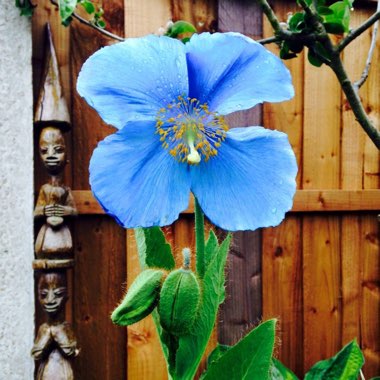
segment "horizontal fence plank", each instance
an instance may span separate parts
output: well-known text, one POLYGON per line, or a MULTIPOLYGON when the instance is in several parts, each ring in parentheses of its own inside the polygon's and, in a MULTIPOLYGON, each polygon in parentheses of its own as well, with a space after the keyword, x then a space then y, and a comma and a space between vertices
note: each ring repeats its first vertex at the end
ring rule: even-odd
MULTIPOLYGON (((291 212, 320 212, 343 211, 380 211, 380 190, 376 189, 366 190, 298 190, 295 195, 293 207, 291 212)), ((75 190, 73 191, 78 213, 87 215, 96 214, 103 214, 104 212, 99 204, 93 195, 91 191, 85 190, 75 190)), ((194 200, 191 196, 188 208, 182 213, 189 214, 194 213, 194 200)))

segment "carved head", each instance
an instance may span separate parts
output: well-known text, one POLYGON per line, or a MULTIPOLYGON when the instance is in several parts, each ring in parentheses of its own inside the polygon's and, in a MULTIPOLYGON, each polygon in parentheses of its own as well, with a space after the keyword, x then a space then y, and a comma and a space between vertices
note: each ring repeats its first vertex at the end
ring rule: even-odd
POLYGON ((56 272, 51 273, 45 273, 41 274, 38 284, 38 298, 41 305, 44 310, 50 315, 54 315, 62 310, 68 298, 67 291, 67 285, 66 276, 62 273, 56 272))
POLYGON ((40 135, 39 144, 40 156, 42 160, 47 171, 52 175, 56 175, 60 173, 63 169, 66 163, 66 148, 64 138, 60 129, 55 127, 47 127, 42 130, 40 135))

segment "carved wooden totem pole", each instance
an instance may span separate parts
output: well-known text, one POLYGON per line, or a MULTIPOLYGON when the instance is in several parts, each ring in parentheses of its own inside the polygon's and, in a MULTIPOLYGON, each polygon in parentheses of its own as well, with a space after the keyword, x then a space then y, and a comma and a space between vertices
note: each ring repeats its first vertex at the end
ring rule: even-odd
POLYGON ((66 163, 66 147, 63 133, 70 129, 70 119, 66 103, 61 88, 58 64, 49 25, 47 27, 47 47, 45 65, 42 84, 35 114, 35 126, 40 131, 39 144, 40 156, 50 178, 48 182, 41 187, 34 213, 35 217, 43 220, 43 224, 38 233, 35 244, 35 252, 36 258, 33 263, 33 267, 38 277, 38 300, 47 317, 47 321, 39 327, 32 351, 33 358, 39 361, 37 380, 70 380, 74 379, 71 361, 78 353, 76 341, 72 328, 65 320, 65 304, 68 298, 67 287, 67 269, 74 265, 72 236, 69 228, 66 223, 67 218, 77 213, 71 189, 62 183, 62 173, 66 163))

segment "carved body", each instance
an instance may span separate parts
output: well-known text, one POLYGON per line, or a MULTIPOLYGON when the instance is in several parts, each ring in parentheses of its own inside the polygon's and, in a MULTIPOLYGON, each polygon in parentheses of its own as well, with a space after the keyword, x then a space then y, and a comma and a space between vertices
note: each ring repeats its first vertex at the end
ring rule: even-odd
POLYGON ((41 187, 34 214, 37 217, 46 216, 46 222, 41 228, 38 234, 35 245, 35 250, 37 258, 46 257, 51 257, 51 255, 61 255, 65 253, 69 254, 72 250, 72 239, 70 231, 68 227, 64 222, 64 216, 75 215, 76 211, 73 198, 72 193, 70 188, 59 184, 48 183, 41 187))
POLYGON ((74 379, 70 358, 77 356, 78 352, 77 345, 71 326, 66 322, 58 324, 53 324, 45 323, 40 326, 32 351, 32 354, 35 360, 42 360, 38 370, 37 380, 70 380, 74 379))

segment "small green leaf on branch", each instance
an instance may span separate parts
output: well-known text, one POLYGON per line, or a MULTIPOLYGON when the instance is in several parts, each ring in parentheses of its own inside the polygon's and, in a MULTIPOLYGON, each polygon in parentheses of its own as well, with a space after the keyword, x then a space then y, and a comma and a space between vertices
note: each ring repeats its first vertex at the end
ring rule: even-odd
POLYGON ((59 11, 62 22, 63 23, 64 23, 70 18, 74 11, 77 5, 77 0, 59 0, 58 4, 59 6, 59 11))

